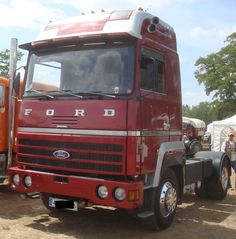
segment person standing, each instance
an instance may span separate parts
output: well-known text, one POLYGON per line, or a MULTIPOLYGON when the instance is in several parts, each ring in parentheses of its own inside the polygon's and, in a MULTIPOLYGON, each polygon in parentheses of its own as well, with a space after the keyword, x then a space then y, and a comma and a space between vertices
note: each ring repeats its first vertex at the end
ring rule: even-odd
POLYGON ((234 139, 235 138, 235 134, 234 132, 230 132, 228 135, 228 137, 223 143, 221 149, 221 151, 226 153, 229 157, 231 162, 232 172, 230 179, 231 184, 230 186, 234 189, 236 189, 236 143, 234 139))

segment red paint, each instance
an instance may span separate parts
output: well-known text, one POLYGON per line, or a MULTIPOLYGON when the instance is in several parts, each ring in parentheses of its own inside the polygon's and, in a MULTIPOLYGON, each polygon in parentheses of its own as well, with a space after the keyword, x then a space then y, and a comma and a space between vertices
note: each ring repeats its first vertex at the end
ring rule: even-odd
POLYGON ((88 129, 121 130, 126 130, 127 106, 126 100, 83 100, 71 100, 47 101, 35 100, 30 100, 25 99, 22 104, 21 110, 19 118, 19 125, 22 127, 50 127, 54 128, 57 125, 63 125, 63 122, 67 122, 67 118, 71 119, 71 123, 68 123, 68 128, 81 129, 88 129), (115 117, 104 117, 104 109, 115 109, 115 117), (84 110, 84 116, 75 116, 75 109, 84 110), (54 116, 47 116, 46 113, 47 109, 54 109, 54 116), (27 116, 23 115, 26 109, 32 109, 32 113, 27 116), (96 117, 96 122, 94 122, 94 117, 96 117), (60 123, 59 117, 62 117, 60 123))
POLYGON ((62 195, 66 192, 67 195, 74 197, 87 199, 95 204, 105 205, 110 206, 122 208, 136 208, 142 204, 143 198, 142 183, 138 182, 128 183, 117 180, 118 181, 102 180, 92 178, 69 176, 62 176, 68 179, 68 183, 63 183, 55 181, 55 177, 61 177, 61 175, 38 172, 29 171, 17 168, 11 168, 9 171, 9 177, 12 178, 15 173, 19 174, 22 179, 28 175, 32 177, 33 187, 28 188, 21 182, 19 186, 15 187, 11 185, 11 189, 19 191, 28 193, 37 191, 50 193, 55 194, 62 195), (126 190, 127 196, 129 191, 139 191, 139 200, 135 201, 130 201, 127 199, 121 202, 116 201, 113 196, 113 192, 116 187, 121 187, 126 190), (104 185, 108 188, 109 196, 105 199, 100 199, 97 195, 97 187, 100 185, 104 185))

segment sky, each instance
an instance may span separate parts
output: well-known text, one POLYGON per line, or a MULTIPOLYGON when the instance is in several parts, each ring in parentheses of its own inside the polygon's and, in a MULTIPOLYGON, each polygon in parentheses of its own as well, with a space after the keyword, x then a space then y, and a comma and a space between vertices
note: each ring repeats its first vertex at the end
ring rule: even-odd
MULTIPOLYGON (((195 63, 199 57, 205 57, 210 54, 218 51, 225 46, 224 42, 227 36, 236 31, 236 0, 118 0, 58 0, 0 0, 0 52, 10 48, 10 38, 17 38, 19 44, 35 40, 41 30, 49 21, 60 20, 70 17, 76 16, 82 13, 89 13, 92 11, 99 12, 103 9, 108 12, 115 10, 137 9, 140 7, 163 20, 174 28, 177 36, 177 43, 180 60, 182 87, 182 103, 192 106, 197 105, 203 101, 212 101, 211 96, 206 96, 203 85, 199 85, 194 76, 194 71, 196 70, 195 63)), ((23 51, 25 55, 23 60, 26 60, 27 52, 23 51)))

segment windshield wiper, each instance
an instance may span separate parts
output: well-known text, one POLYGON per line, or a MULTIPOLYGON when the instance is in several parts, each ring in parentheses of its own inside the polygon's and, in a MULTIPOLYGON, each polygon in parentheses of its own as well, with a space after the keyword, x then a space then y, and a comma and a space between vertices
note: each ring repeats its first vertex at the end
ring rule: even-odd
POLYGON ((26 93, 30 93, 34 92, 39 94, 43 96, 45 96, 52 99, 55 99, 55 97, 53 96, 42 92, 34 89, 30 89, 32 90, 27 90, 26 93))
POLYGON ((86 94, 84 95, 88 94, 91 95, 104 96, 110 98, 116 98, 116 96, 114 95, 107 94, 97 91, 94 91, 90 92, 81 92, 81 94, 86 94))
POLYGON ((47 92, 54 93, 60 93, 72 96, 82 99, 83 99, 83 96, 76 94, 72 93, 72 91, 70 90, 62 90, 60 91, 49 91, 47 92))

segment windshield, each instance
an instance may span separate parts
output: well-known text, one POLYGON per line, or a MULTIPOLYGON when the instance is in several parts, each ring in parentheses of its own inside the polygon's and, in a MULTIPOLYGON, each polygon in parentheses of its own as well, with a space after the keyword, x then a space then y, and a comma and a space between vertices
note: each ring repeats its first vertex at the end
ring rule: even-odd
MULTIPOLYGON (((92 48, 82 49, 66 47, 69 49, 58 51, 60 50, 45 53, 39 52, 35 52, 30 55, 29 65, 24 96, 41 96, 34 93, 39 92, 47 92, 51 94, 61 94, 67 92, 85 94, 94 93, 115 94, 113 95, 124 94, 129 94, 133 91, 134 65, 134 47, 120 45, 122 46, 115 46, 105 47, 97 46, 92 48)), ((69 94, 63 94, 67 96, 69 94)), ((71 97, 74 94, 70 94, 71 97)))

